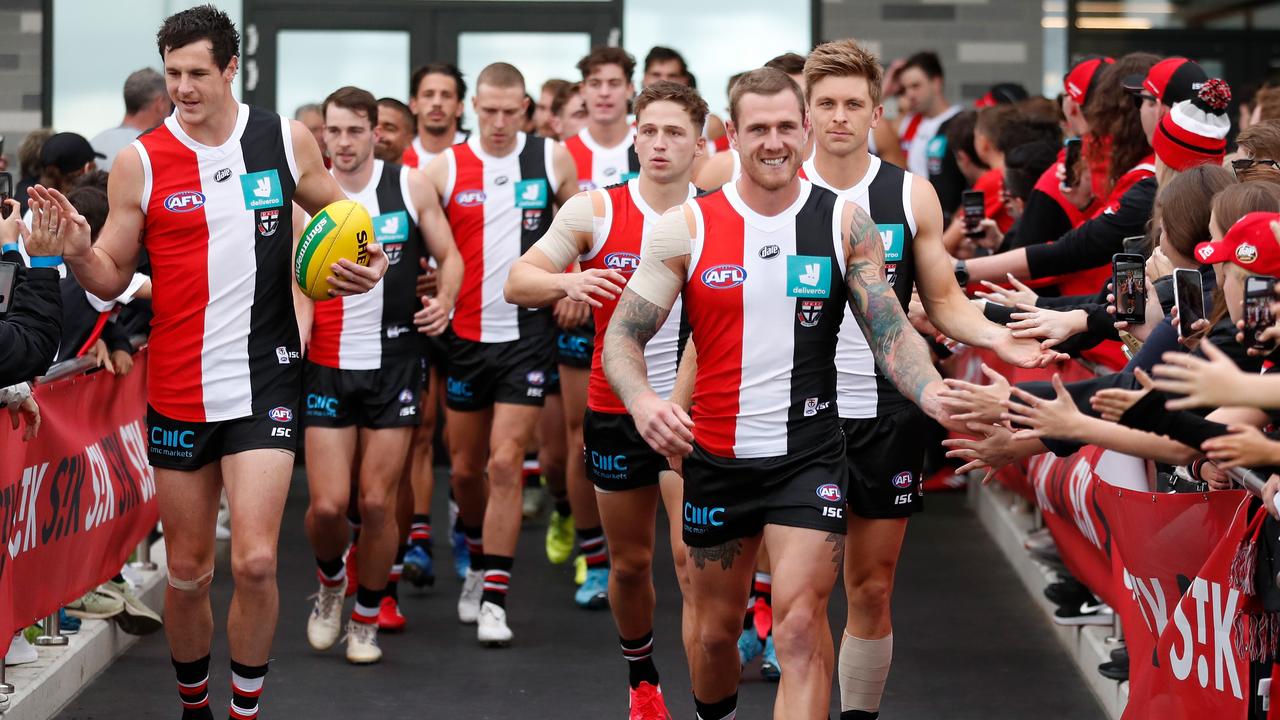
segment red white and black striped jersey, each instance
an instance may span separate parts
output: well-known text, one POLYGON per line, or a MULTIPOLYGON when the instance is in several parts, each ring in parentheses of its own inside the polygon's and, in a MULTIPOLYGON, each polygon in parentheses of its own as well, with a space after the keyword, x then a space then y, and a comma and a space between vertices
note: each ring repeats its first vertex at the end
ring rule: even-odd
POLYGON ((418 217, 409 189, 409 168, 375 159, 369 183, 359 191, 346 193, 349 198, 362 204, 372 217, 374 236, 387 255, 389 266, 385 275, 369 292, 317 302, 307 357, 316 364, 344 370, 368 370, 381 368, 386 360, 415 356, 422 351, 421 340, 413 324, 413 315, 421 306, 416 294, 416 280, 424 245, 418 230, 418 217))
MULTIPOLYGON (((639 179, 632 179, 626 183, 612 186, 602 192, 604 199, 603 222, 594 225, 593 247, 579 258, 583 270, 592 268, 617 271, 629 280, 637 268, 650 230, 662 215, 646 203, 639 191, 639 179)), ((650 385, 659 396, 669 398, 674 387, 677 368, 682 312, 681 300, 677 298, 665 322, 645 347, 644 353, 650 385)), ((602 307, 592 309, 595 329, 594 351, 588 389, 588 406, 592 411, 625 414, 625 406, 613 391, 604 373, 602 360, 605 332, 616 305, 617 300, 602 300, 602 307)), ((697 189, 690 184, 689 200, 696 195, 697 189)))
MULTIPOLYGON (((425 169, 434 158, 441 154, 429 151, 424 147, 419 136, 415 135, 409 147, 405 149, 401 159, 401 164, 407 167, 420 170, 425 169)), ((461 131, 455 131, 453 141, 454 145, 466 142, 469 134, 461 131)))
POLYGON ((842 204, 834 193, 802 180, 797 200, 781 214, 767 217, 755 213, 742 201, 733 183, 691 202, 696 224, 682 300, 699 358, 693 400, 694 436, 699 445, 714 455, 733 458, 777 457, 817 444, 837 426, 835 352, 837 333, 848 297, 844 279, 846 261, 840 224, 842 204))
POLYGON ((501 159, 485 153, 477 136, 446 151, 448 170, 443 206, 464 264, 463 280, 455 306, 451 327, 458 338, 487 343, 507 342, 549 332, 551 314, 544 309, 528 309, 507 303, 502 290, 513 263, 537 241, 550 225, 555 192, 559 186, 553 163, 555 141, 519 132, 515 150, 501 159))
MULTIPOLYGON (((909 304, 915 281, 914 244, 917 226, 911 202, 912 173, 872 155, 866 173, 856 185, 845 190, 834 188, 819 175, 812 158, 803 165, 800 175, 815 184, 835 192, 844 200, 855 203, 870 215, 880 233, 885 250, 885 269, 887 277, 905 312, 909 304)), ((910 403, 880 370, 865 336, 851 311, 842 322, 836 356, 839 415, 843 418, 870 418, 892 412, 910 403)))
POLYGON ((574 159, 578 174, 578 188, 584 191, 602 188, 628 181, 638 176, 640 168, 638 156, 634 148, 634 128, 629 130, 623 142, 611 148, 605 148, 598 144, 591 135, 587 127, 583 127, 578 134, 567 139, 564 144, 574 159))
POLYGON ((144 179, 141 203, 145 218, 142 240, 152 267, 153 292, 148 391, 150 404, 165 417, 188 422, 209 422, 234 419, 271 410, 284 397, 294 401, 300 388, 299 344, 291 290, 292 200, 298 177, 288 120, 266 110, 241 104, 232 136, 219 147, 206 146, 187 136, 174 114, 132 143, 141 157, 144 179))

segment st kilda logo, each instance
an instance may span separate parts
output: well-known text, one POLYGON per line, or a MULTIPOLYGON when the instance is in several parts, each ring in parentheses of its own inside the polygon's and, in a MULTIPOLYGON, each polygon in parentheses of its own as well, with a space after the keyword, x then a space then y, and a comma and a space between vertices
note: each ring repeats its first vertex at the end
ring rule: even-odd
POLYGON ((823 300, 801 299, 799 302, 799 308, 797 312, 797 319, 802 327, 811 328, 817 326, 821 318, 823 306, 823 300))
POLYGON ((258 211, 258 217, 257 228, 260 235, 265 238, 273 236, 277 231, 279 223, 279 209, 265 209, 258 211))

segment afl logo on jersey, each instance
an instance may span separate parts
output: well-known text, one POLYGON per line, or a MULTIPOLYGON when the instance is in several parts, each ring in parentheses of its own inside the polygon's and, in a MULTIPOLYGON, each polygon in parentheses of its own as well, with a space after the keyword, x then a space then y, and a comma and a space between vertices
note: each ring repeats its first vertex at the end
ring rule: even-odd
POLYGON ((193 211, 202 207, 205 203, 205 197, 201 192, 190 190, 184 190, 172 194, 165 198, 163 205, 168 210, 172 212, 183 213, 193 211))
POLYGON ((819 486, 816 490, 816 494, 823 500, 830 502, 838 502, 842 499, 842 494, 838 485, 830 483, 819 486))
POLYGON ((710 288, 720 290, 731 289, 740 286, 745 282, 747 275, 745 268, 739 265, 723 264, 709 268, 703 272, 701 277, 703 284, 710 288))
POLYGON ((292 421, 293 417, 293 413, 288 407, 279 406, 269 411, 269 417, 276 422, 285 423, 292 421))
POLYGON ((640 257, 632 253, 622 252, 615 252, 607 255, 604 259, 604 263, 607 268, 626 274, 634 273, 638 268, 640 261, 640 257))
POLYGON ((472 207, 482 205, 486 199, 485 193, 481 190, 463 190, 456 193, 454 198, 456 203, 462 207, 472 207))
POLYGON ((908 470, 895 475, 891 482, 895 488, 904 489, 909 488, 912 483, 912 474, 908 470))

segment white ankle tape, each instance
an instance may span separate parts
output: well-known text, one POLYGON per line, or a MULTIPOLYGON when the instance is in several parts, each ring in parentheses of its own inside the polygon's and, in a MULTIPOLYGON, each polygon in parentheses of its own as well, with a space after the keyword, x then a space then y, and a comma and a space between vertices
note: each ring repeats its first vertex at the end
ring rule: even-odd
POLYGON ((171 575, 167 578, 169 586, 179 591, 190 592, 198 591, 211 584, 212 578, 214 574, 214 570, 210 569, 206 574, 194 580, 187 580, 176 578, 171 575))
POLYGON ((880 639, 866 640, 844 633, 838 664, 841 705, 842 711, 856 710, 867 712, 878 711, 892 660, 893 634, 880 639))

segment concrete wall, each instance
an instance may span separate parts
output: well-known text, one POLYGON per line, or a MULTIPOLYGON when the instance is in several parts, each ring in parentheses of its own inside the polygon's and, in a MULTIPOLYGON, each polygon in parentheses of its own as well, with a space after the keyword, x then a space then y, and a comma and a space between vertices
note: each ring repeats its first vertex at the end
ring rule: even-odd
POLYGON ((9 158, 11 171, 17 177, 16 149, 28 132, 40 126, 41 116, 42 13, 40 0, 5 0, 0 6, 0 134, 5 136, 4 153, 9 158))
POLYGON ((971 101, 979 97, 995 82, 1020 82, 1033 94, 1041 91, 1043 66, 1042 27, 1043 8, 1040 0, 822 0, 821 40, 854 37, 879 54, 885 63, 920 50, 935 50, 944 65, 948 98, 953 101, 971 101))

